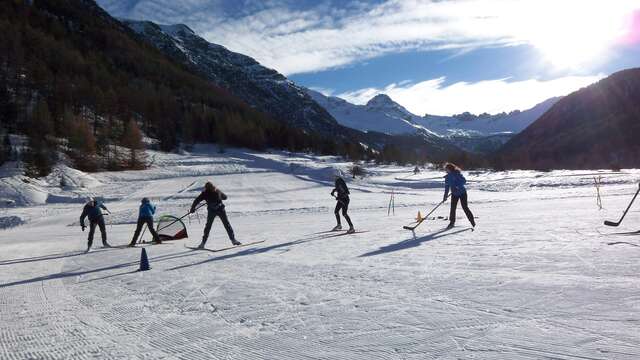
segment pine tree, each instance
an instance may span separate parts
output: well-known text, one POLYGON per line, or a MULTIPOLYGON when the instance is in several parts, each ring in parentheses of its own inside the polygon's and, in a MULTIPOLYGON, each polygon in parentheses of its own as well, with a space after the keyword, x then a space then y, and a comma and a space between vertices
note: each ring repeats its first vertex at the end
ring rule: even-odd
POLYGON ((25 175, 32 177, 43 177, 49 174, 57 158, 55 142, 51 137, 53 130, 53 125, 47 102, 41 99, 34 108, 31 118, 27 125, 26 133, 28 138, 28 148, 25 167, 25 175))
POLYGON ((129 149, 129 154, 127 167, 131 169, 143 169, 146 165, 146 157, 144 151, 144 144, 142 140, 142 134, 137 124, 134 120, 130 120, 125 127, 125 130, 122 138, 121 145, 129 149))

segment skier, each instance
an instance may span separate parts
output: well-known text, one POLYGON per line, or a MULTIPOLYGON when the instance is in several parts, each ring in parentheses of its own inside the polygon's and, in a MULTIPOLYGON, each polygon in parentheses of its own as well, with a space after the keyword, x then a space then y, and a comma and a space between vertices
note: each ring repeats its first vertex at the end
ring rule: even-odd
POLYGON ((89 227, 88 242, 87 251, 90 251, 93 242, 93 238, 96 226, 100 228, 103 247, 111 247, 107 242, 107 237, 105 224, 102 209, 109 212, 105 205, 100 202, 95 198, 89 198, 89 201, 85 205, 82 213, 80 217, 80 224, 83 232, 86 228, 84 220, 87 216, 90 222, 89 227))
POLYGON ((137 226, 133 236, 132 240, 128 246, 131 247, 135 247, 140 232, 145 224, 146 224, 149 231, 153 237, 153 243, 160 244, 161 242, 157 233, 154 229, 153 224, 153 216, 156 210, 156 206, 152 204, 148 198, 144 197, 141 201, 141 204, 139 208, 139 214, 137 222, 137 226))
POLYGON ((350 193, 346 184, 342 177, 337 172, 335 180, 335 186, 331 193, 331 196, 335 197, 337 201, 334 213, 337 221, 337 225, 333 229, 333 231, 337 231, 342 229, 340 217, 340 210, 342 210, 342 214, 349 224, 349 228, 346 234, 351 234, 355 232, 355 230, 350 218, 347 213, 350 200, 349 195, 350 193), (335 194, 337 191, 337 197, 335 194))
POLYGON ((211 182, 206 182, 204 190, 193 202, 189 213, 194 213, 198 204, 204 200, 207 204, 207 221, 204 230, 202 241, 198 248, 203 249, 207 241, 212 224, 216 216, 219 216, 233 245, 241 245, 241 243, 235 239, 234 232, 230 224, 225 210, 225 206, 222 201, 227 199, 227 196, 221 191, 214 186, 211 182))
POLYGON ((473 214, 468 207, 467 200, 467 192, 465 187, 466 181, 459 167, 452 163, 446 163, 445 168, 447 173, 445 177, 445 191, 443 199, 443 203, 447 201, 449 190, 451 190, 451 207, 449 219, 450 223, 446 229, 450 229, 454 227, 456 219, 456 210, 459 199, 463 209, 469 221, 474 228, 476 226, 473 214))

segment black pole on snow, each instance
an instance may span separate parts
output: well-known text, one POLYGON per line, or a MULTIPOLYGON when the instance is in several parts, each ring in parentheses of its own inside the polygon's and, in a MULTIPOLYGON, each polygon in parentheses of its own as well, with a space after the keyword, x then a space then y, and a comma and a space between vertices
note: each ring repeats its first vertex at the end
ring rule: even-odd
POLYGON ((636 198, 640 192, 640 185, 639 183, 639 187, 628 206, 624 212, 622 216, 618 222, 609 221, 605 221, 603 225, 616 227, 620 225, 624 218, 634 202, 636 198))

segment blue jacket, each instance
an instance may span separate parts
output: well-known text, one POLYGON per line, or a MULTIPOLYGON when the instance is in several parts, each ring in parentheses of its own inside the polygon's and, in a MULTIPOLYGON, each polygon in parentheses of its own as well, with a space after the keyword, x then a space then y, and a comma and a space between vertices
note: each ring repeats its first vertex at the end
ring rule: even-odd
POLYGON ((452 171, 445 176, 445 197, 447 196, 450 189, 452 195, 457 197, 461 196, 466 193, 466 189, 464 185, 466 184, 466 180, 460 171, 452 171))
POLYGON ((154 215, 156 210, 156 206, 152 205, 151 203, 147 201, 142 203, 139 208, 139 218, 153 218, 153 214, 154 215))

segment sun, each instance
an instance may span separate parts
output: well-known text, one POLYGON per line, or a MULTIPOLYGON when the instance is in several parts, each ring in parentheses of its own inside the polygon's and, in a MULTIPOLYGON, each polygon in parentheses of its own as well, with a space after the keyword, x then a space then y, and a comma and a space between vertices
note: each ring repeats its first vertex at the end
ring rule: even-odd
POLYGON ((526 26, 521 26, 523 39, 539 50, 545 61, 557 68, 564 69, 580 68, 586 65, 601 61, 608 56, 611 49, 625 33, 630 10, 626 3, 578 1, 554 1, 553 6, 539 6, 528 10, 526 26))

